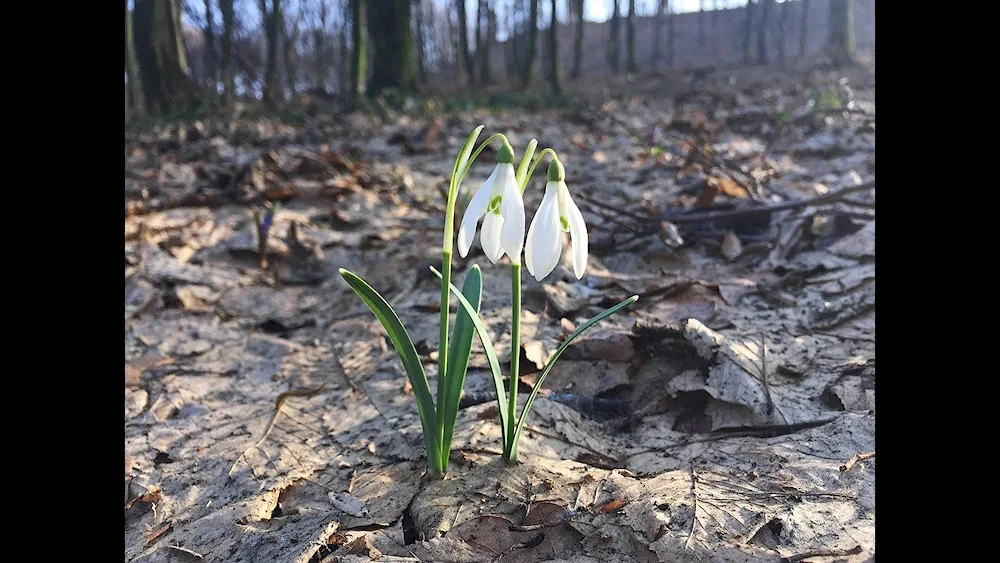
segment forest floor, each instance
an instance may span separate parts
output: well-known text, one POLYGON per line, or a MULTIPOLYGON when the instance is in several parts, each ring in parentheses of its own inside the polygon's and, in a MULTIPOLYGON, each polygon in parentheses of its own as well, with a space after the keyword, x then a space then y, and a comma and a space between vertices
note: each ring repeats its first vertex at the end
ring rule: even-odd
MULTIPOLYGON (((297 127, 265 120, 189 123, 125 135, 125 561, 517 561, 873 561, 875 548, 875 97, 873 70, 782 75, 757 70, 607 84, 559 110, 473 109, 426 117, 418 111, 316 117, 297 127), (439 265, 445 194, 457 149, 478 124, 507 135, 518 153, 532 137, 558 151, 590 232, 590 263, 582 281, 563 263, 542 284, 525 274, 520 389, 527 391, 563 336, 584 320, 633 293, 641 300, 592 329, 562 356, 531 413, 516 468, 499 462, 500 436, 488 365, 476 340, 447 481, 427 481, 417 409, 400 363, 378 322, 336 272, 342 266, 363 276, 391 302, 412 336, 435 387, 439 286, 427 266, 439 265), (251 205, 281 198, 268 250, 270 269, 259 270, 251 205)), ((506 368, 511 353, 508 268, 489 264, 476 244, 467 259, 454 258, 456 281, 476 262, 484 271, 483 313, 506 368)), ((540 167, 524 196, 529 221, 541 198, 544 172, 540 167)), ((493 156, 486 152, 463 185, 467 194, 492 170, 493 156)))

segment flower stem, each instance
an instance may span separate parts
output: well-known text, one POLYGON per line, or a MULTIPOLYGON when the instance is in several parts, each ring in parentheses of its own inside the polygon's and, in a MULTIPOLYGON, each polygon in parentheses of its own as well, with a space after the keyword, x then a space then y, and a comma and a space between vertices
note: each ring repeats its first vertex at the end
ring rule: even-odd
POLYGON ((535 169, 545 154, 549 154, 553 158, 557 158, 556 152, 550 148, 546 148, 538 153, 531 165, 528 169, 526 174, 522 179, 522 184, 519 186, 523 194, 525 190, 527 183, 533 175, 535 169))
POLYGON ((437 395, 437 412, 436 429, 439 436, 440 451, 433 453, 437 458, 437 471, 442 474, 446 473, 449 452, 444 451, 445 438, 444 433, 446 408, 445 403, 448 398, 446 395, 448 367, 448 354, 449 346, 448 342, 449 324, 449 292, 451 277, 451 252, 445 250, 442 254, 442 284, 439 343, 438 360, 437 395))
POLYGON ((504 446, 504 458, 511 462, 516 462, 517 452, 517 446, 514 442, 514 433, 516 421, 517 391, 519 380, 520 334, 521 308, 521 267, 520 263, 511 264, 512 297, 511 361, 510 381, 508 393, 508 428, 506 434, 507 442, 504 446))

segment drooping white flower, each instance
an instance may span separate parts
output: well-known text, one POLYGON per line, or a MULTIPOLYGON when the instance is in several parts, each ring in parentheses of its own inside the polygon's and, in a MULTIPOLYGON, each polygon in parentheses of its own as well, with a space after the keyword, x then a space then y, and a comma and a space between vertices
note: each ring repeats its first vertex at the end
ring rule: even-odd
POLYGON ((463 217, 457 240, 460 256, 465 257, 471 247, 479 218, 485 215, 483 222, 480 239, 484 252, 490 261, 495 264, 505 253, 509 256, 512 264, 519 264, 524 243, 525 221, 525 214, 522 196, 515 179, 512 150, 505 145, 498 152, 498 162, 493 172, 472 197, 463 217))
POLYGON ((588 256, 588 236, 583 217, 567 189, 563 167, 558 160, 553 160, 548 167, 548 180, 542 202, 539 207, 528 230, 525 251, 525 264, 530 274, 540 281, 550 274, 558 263, 562 252, 562 232, 569 232, 571 237, 572 257, 574 273, 579 280, 585 272, 588 256))

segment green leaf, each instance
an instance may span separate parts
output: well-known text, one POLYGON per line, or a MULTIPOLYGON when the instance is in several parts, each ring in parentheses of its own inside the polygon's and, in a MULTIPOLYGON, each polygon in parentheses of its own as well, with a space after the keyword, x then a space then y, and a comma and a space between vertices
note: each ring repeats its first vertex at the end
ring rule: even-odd
MULTIPOLYGON (((449 284, 451 292, 455 295, 474 326, 479 336, 490 365, 495 385, 501 421, 501 428, 504 436, 503 440, 506 444, 506 432, 508 416, 506 409, 506 394, 503 387, 502 374, 499 361, 496 355, 494 347, 487 328, 483 323, 476 309, 457 288, 454 284, 449 284)), ((441 274, 436 268, 430 267, 431 271, 441 279, 441 274)))
POLYGON ((344 268, 338 269, 342 276, 378 319, 386 331, 402 362, 417 402, 418 412, 421 422, 429 467, 432 472, 441 472, 439 455, 440 445, 436 431, 436 413, 426 376, 413 342, 395 312, 382 296, 360 277, 344 268))
POLYGON ((532 139, 529 143, 516 170, 515 176, 515 180, 522 193, 525 191, 526 183, 525 178, 528 168, 537 146, 537 140, 532 139))
POLYGON ((515 428, 510 459, 516 459, 518 445, 520 436, 531 407, 544 381, 561 355, 571 343, 575 339, 588 329, 603 320, 638 300, 638 294, 633 296, 598 314, 584 323, 568 336, 566 340, 559 346, 547 363, 534 385, 523 408, 515 428))
MULTIPOLYGON (((447 467, 447 457, 450 451, 460 398, 467 372, 473 339, 475 335, 475 326, 467 311, 463 308, 457 312, 455 325, 450 342, 447 362, 446 387, 446 395, 443 401, 439 400, 439 413, 443 413, 444 427, 441 452, 443 467, 447 467)), ((482 274, 478 265, 473 265, 463 283, 462 293, 468 302, 473 305, 477 314, 481 305, 482 281, 482 274)))
POLYGON ((465 169, 475 145, 475 143, 485 126, 480 124, 469 136, 459 152, 453 170, 451 177, 451 189, 455 188, 454 182, 455 182, 459 172, 465 169))

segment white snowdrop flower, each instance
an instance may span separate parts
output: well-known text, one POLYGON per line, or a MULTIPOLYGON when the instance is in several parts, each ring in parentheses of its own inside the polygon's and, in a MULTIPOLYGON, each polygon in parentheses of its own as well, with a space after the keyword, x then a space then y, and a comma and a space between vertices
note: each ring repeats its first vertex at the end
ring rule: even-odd
POLYGON ((463 217, 457 240, 459 252, 462 257, 466 257, 472 244, 479 218, 484 216, 480 239, 484 252, 490 261, 495 264, 505 253, 509 256, 512 264, 519 264, 524 243, 525 221, 525 214, 522 196, 515 179, 515 170, 513 166, 513 151, 506 142, 498 151, 497 164, 493 172, 472 197, 463 217))
POLYGON ((588 236, 583 217, 567 189, 564 168, 558 160, 554 160, 549 163, 545 193, 528 231, 525 252, 525 264, 530 274, 540 281, 550 274, 558 263, 562 252, 562 232, 569 232, 571 237, 572 257, 574 273, 579 280, 585 272, 588 256, 588 236))

